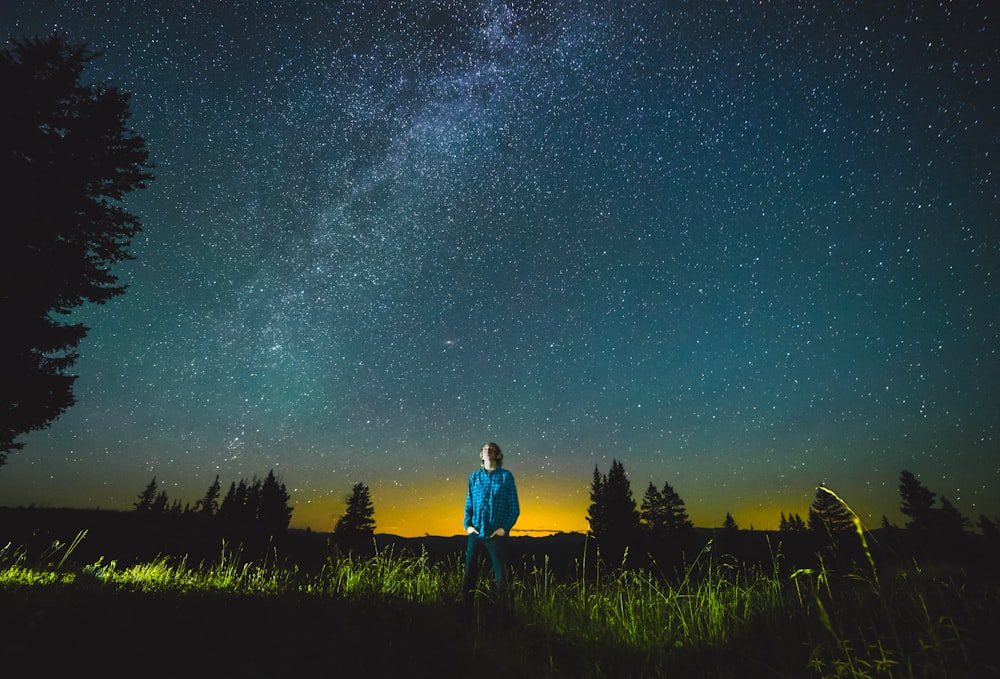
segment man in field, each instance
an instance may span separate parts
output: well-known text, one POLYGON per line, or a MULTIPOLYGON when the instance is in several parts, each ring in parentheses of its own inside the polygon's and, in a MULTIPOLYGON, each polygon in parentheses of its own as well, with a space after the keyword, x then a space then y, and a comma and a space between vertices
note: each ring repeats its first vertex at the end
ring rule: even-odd
POLYGON ((480 452, 481 468, 469 475, 464 524, 468 536, 463 584, 463 600, 467 614, 471 611, 477 575, 475 566, 477 551, 482 548, 490 558, 498 591, 504 600, 508 596, 506 571, 508 558, 508 536, 519 515, 519 505, 514 476, 502 467, 503 453, 496 443, 491 442, 484 445, 480 452))

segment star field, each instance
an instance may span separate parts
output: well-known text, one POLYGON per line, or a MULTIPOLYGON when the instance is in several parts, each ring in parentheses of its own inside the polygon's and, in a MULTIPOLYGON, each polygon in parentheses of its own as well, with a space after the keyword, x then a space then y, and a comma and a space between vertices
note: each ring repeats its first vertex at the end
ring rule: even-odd
POLYGON ((897 477, 906 468, 972 518, 1000 515, 1000 241, 997 164, 1000 128, 996 10, 987 1, 883 7, 883 3, 413 2, 170 2, 9 2, 0 9, 6 39, 59 32, 106 51, 85 73, 86 82, 109 80, 133 94, 131 124, 150 148, 157 180, 127 200, 145 226, 120 274, 130 291, 112 304, 79 312, 92 329, 80 350, 76 405, 0 469, 0 502, 127 508, 154 474, 172 499, 194 502, 218 474, 223 484, 276 470, 296 505, 292 525, 330 531, 353 482, 370 484, 378 530, 406 535, 460 533, 465 480, 484 441, 497 440, 522 494, 521 530, 583 530, 592 470, 622 460, 638 500, 649 482, 672 483, 697 526, 716 526, 730 511, 742 527, 776 527, 780 512, 805 514, 817 484, 825 481, 874 526, 886 515, 899 524, 897 477))

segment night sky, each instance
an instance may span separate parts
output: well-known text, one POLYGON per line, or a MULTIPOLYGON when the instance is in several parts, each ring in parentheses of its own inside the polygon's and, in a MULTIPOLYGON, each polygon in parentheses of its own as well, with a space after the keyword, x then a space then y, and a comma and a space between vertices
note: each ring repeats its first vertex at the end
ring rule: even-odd
POLYGON ((649 483, 671 483, 697 526, 719 526, 730 511, 741 528, 776 528, 781 512, 806 514, 820 482, 836 490, 873 529, 885 515, 900 525, 898 475, 905 468, 971 518, 1000 516, 1000 25, 995 2, 455 2, 110 2, 15 0, 0 4, 4 40, 58 32, 107 52, 85 71, 84 82, 110 81, 133 94, 131 127, 146 138, 157 180, 126 200, 145 228, 119 272, 128 294, 76 314, 93 328, 80 350, 75 406, 0 467, 0 504, 128 509, 154 475, 171 500, 194 504, 218 475, 223 486, 274 470, 292 495, 294 526, 330 531, 354 482, 370 485, 378 531, 406 535, 461 533, 466 481, 484 441, 499 442, 521 493, 521 530, 585 530, 591 474, 622 460, 638 502, 649 483))

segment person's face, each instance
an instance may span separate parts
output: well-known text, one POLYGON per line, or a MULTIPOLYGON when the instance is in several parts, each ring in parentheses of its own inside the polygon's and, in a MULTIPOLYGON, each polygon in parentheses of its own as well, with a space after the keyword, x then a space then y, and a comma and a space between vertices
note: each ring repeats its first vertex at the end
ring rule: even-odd
POLYGON ((496 450, 485 444, 481 451, 481 458, 484 465, 490 468, 496 468, 496 450))

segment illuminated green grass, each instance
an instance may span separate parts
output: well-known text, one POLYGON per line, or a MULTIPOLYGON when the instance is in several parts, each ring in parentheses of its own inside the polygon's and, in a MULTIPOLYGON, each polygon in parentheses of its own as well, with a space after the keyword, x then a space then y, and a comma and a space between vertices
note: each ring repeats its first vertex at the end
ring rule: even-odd
MULTIPOLYGON (((973 586, 957 573, 932 576, 916 566, 878 575, 868 563, 860 572, 832 573, 824 566, 781 576, 777 564, 768 572, 703 552, 677 582, 669 583, 645 570, 599 565, 595 575, 564 580, 554 576, 546 560, 520 567, 512 579, 510 615, 504 616, 487 589, 479 599, 471 620, 463 617, 459 599, 461 565, 458 558, 433 563, 425 554, 376 553, 373 557, 338 556, 310 573, 271 559, 263 563, 245 562, 237 549, 223 545, 217 560, 190 565, 185 558, 163 557, 149 563, 120 567, 111 559, 75 567, 70 556, 83 534, 71 545, 54 545, 41 561, 28 565, 23 551, 10 547, 0 550, 0 604, 11 612, 90 619, 87 610, 143 611, 145 601, 157 615, 171 620, 149 630, 150 635, 184 638, 193 633, 182 624, 190 615, 215 616, 201 623, 201 635, 232 624, 231 644, 250 635, 254 648, 291 647, 303 663, 319 643, 334 639, 341 660, 356 671, 403 672, 421 666, 427 653, 455 646, 454 676, 463 676, 466 663, 485 663, 479 676, 884 677, 978 677, 997 667, 992 642, 999 599, 996 581, 973 586), (259 634, 249 620, 259 616, 273 625, 259 634), (304 625, 299 634, 272 621, 304 625)), ((444 656, 433 661, 436 676, 449 676, 450 661, 444 656)), ((111 631, 111 640, 123 633, 133 648, 142 630, 111 631)), ((118 613, 100 618, 100 624, 114 627, 118 613)), ((15 630, 11 644, 33 643, 15 630)))

